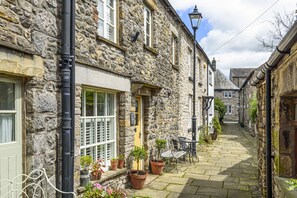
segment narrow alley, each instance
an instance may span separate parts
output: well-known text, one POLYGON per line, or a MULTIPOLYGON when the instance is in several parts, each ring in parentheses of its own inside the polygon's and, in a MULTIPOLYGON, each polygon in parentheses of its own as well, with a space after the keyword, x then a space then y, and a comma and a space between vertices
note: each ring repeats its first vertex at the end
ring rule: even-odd
POLYGON ((199 197, 203 198, 210 197, 226 197, 243 198, 248 197, 252 198, 257 197, 261 197, 257 187, 257 156, 256 145, 245 136, 241 128, 236 124, 225 124, 223 128, 223 134, 219 136, 219 138, 211 144, 202 145, 198 150, 198 155, 200 160, 193 165, 187 164, 181 164, 177 174, 175 169, 171 172, 155 178, 151 178, 150 182, 143 190, 135 191, 134 196, 137 197, 154 197, 158 198, 165 197, 169 198, 178 197, 186 197, 184 198, 199 197))

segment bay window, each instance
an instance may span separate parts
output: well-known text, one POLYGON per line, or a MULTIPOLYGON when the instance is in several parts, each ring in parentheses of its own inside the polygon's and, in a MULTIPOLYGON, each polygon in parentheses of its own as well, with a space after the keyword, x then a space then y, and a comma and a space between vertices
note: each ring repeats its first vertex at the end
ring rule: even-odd
POLYGON ((116 0, 98 0, 98 5, 97 7, 99 19, 98 24, 98 29, 97 29, 99 36, 104 37, 104 38, 113 41, 111 42, 116 42, 116 15, 117 17, 116 10, 117 12, 116 5, 116 0))
POLYGON ((80 122, 81 124, 81 143, 80 141, 81 149, 81 155, 88 155, 92 156, 93 160, 102 159, 105 163, 105 165, 108 165, 110 160, 116 156, 116 110, 115 106, 116 102, 115 94, 113 93, 103 92, 91 90, 83 90, 82 95, 82 113, 80 122))

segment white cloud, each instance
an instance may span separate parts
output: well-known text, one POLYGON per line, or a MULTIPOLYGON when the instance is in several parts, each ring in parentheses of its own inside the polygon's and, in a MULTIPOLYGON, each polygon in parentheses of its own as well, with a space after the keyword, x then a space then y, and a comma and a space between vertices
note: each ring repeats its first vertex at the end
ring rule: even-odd
POLYGON ((259 43, 256 38, 257 35, 265 35, 270 27, 268 21, 272 21, 275 12, 283 13, 285 9, 287 13, 295 10, 297 1, 291 0, 280 0, 267 12, 249 28, 240 35, 219 50, 212 54, 209 54, 237 34, 261 14, 271 5, 276 1, 268 0, 223 0, 225 1, 209 0, 200 1, 194 0, 169 0, 175 9, 181 12, 185 12, 197 5, 199 12, 201 12, 203 16, 203 20, 207 20, 212 27, 212 29, 205 37, 201 39, 200 44, 209 56, 210 59, 215 56, 218 61, 216 66, 227 73, 228 68, 235 67, 257 67, 264 63, 270 57, 270 52, 259 52, 259 43))

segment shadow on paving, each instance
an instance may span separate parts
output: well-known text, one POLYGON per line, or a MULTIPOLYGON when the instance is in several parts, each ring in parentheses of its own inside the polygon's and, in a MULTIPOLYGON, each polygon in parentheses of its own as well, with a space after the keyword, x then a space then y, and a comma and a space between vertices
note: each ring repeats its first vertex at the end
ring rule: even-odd
POLYGON ((198 150, 199 161, 194 164, 190 164, 180 163, 178 173, 174 170, 152 179, 150 183, 143 190, 135 191, 134 197, 174 198, 176 197, 189 198, 193 197, 198 198, 223 197, 246 198, 256 198, 261 197, 257 188, 257 161, 256 146, 251 143, 242 133, 240 128, 234 124, 226 124, 223 128, 223 134, 212 144, 200 146, 198 150))

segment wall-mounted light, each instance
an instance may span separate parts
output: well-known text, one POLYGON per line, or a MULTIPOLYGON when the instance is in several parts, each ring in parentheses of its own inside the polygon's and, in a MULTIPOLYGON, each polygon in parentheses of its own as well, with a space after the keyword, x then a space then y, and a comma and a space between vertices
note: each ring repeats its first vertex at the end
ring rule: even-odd
POLYGON ((138 30, 133 36, 132 34, 131 41, 134 42, 137 40, 137 39, 140 33, 139 32, 138 30))

